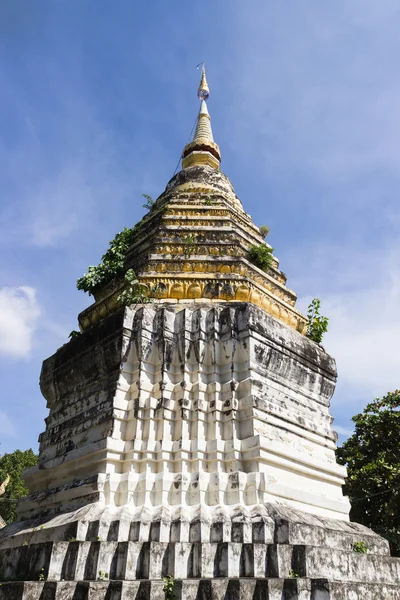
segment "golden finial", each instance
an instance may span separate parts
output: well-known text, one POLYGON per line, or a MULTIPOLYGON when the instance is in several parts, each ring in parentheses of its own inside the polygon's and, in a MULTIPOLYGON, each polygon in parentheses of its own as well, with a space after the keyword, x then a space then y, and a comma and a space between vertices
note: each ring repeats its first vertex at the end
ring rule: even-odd
POLYGON ((202 67, 202 75, 197 95, 201 102, 196 124, 196 127, 192 141, 185 146, 182 156, 182 168, 184 169, 196 165, 210 166, 216 169, 220 168, 221 155, 218 145, 214 142, 210 116, 208 112, 206 101, 209 96, 209 89, 206 78, 204 63, 200 63, 196 68, 202 67))
POLYGON ((202 67, 202 74, 201 81, 199 86, 197 95, 200 100, 207 100, 209 96, 210 92, 209 87, 207 83, 205 69, 204 63, 200 63, 197 68, 201 65, 202 67))

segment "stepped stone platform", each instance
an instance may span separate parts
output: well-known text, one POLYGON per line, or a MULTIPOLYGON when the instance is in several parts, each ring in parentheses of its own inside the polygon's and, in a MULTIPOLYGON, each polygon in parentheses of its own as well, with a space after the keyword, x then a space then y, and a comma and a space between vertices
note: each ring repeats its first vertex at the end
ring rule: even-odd
POLYGON ((143 521, 132 521, 129 528, 119 528, 121 521, 109 521, 110 515, 102 514, 103 520, 86 523, 83 515, 63 529, 59 519, 15 525, 9 536, 2 540, 0 552, 0 572, 4 582, 0 588, 0 600, 46 600, 71 599, 80 600, 165 599, 163 577, 173 576, 175 599, 190 600, 237 600, 328 600, 399 599, 400 560, 390 557, 387 542, 363 526, 354 523, 318 517, 276 504, 267 504, 249 512, 237 509, 232 519, 209 521, 198 509, 196 518, 191 522, 161 520, 143 528, 143 521), (354 542, 365 541, 369 551, 364 554, 356 553, 353 548, 354 542), (82 539, 72 537, 73 533, 82 535, 82 539), (100 540, 99 532, 106 537, 100 540))

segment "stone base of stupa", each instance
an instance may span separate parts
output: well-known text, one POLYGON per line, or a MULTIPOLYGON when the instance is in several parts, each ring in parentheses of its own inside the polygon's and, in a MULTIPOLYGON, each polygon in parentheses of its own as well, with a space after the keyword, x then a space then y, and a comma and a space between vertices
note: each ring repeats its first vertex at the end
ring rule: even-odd
POLYGON ((92 600, 164 600, 163 577, 170 575, 174 578, 175 598, 189 600, 290 600, 387 600, 400 598, 400 560, 390 557, 387 542, 364 527, 353 523, 316 517, 283 506, 271 504, 254 508, 248 512, 237 508, 229 521, 221 506, 220 521, 216 513, 212 522, 200 510, 192 522, 180 519, 171 522, 166 518, 151 522, 131 520, 117 511, 100 511, 96 521, 85 521, 85 515, 65 515, 49 521, 14 525, 0 550, 0 571, 4 582, 0 589, 0 600, 56 600, 61 599, 92 600), (366 542, 369 551, 362 555, 354 551, 354 542, 366 542))
POLYGON ((0 571, 3 582, 0 591, 0 600, 164 600, 163 577, 173 576, 175 598, 185 600, 392 600, 400 598, 400 560, 390 557, 387 542, 363 526, 349 522, 318 517, 277 504, 266 504, 246 510, 236 506, 228 515, 225 507, 218 507, 213 515, 199 507, 190 521, 180 518, 170 520, 168 511, 162 511, 158 519, 148 523, 144 515, 129 515, 129 511, 102 509, 93 506, 74 514, 60 516, 50 520, 15 524, 8 527, 8 537, 2 541, 0 553, 0 571), (361 554, 354 551, 354 544, 361 541, 366 543, 369 552, 361 554), (97 519, 87 521, 97 512, 97 519))
POLYGON ((232 302, 193 301, 120 309, 59 349, 43 366, 40 385, 50 410, 40 442, 39 464, 24 474, 31 494, 18 505, 20 521, 0 530, 0 600, 164 600, 163 577, 172 576, 177 600, 400 600, 400 561, 390 557, 387 542, 366 528, 349 522, 349 501, 341 494, 346 470, 335 462, 336 439, 328 410, 336 379, 335 362, 323 349, 253 304, 232 302), (365 542, 368 552, 361 554, 354 551, 356 542, 365 542))

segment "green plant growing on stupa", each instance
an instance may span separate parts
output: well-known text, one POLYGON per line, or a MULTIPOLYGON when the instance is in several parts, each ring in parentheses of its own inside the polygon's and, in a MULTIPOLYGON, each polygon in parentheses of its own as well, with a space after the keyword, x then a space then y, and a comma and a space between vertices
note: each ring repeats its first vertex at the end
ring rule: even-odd
POLYGON ((81 334, 82 336, 82 332, 76 331, 77 330, 72 330, 69 335, 68 337, 71 339, 79 337, 81 334))
POLYGON ((150 210, 154 207, 155 201, 150 195, 146 194, 141 194, 142 197, 145 198, 146 202, 142 205, 144 209, 150 210))
POLYGON ((110 241, 108 250, 102 257, 102 261, 96 266, 89 266, 87 273, 77 280, 77 289, 82 290, 92 295, 95 290, 105 285, 115 277, 122 275, 125 267, 125 260, 126 254, 133 241, 135 235, 139 227, 139 223, 133 228, 124 228, 121 232, 117 233, 113 240, 110 241))
POLYGON ((264 238, 265 239, 268 235, 270 231, 270 228, 268 227, 269 226, 263 225, 259 227, 259 231, 260 233, 264 238))
POLYGON ((148 295, 148 288, 140 283, 135 273, 131 268, 125 274, 124 280, 125 286, 123 290, 117 298, 118 302, 126 306, 133 304, 143 303, 147 303, 151 301, 148 295))
POLYGON ((317 343, 321 343, 324 333, 326 333, 328 328, 328 318, 320 315, 319 311, 321 302, 318 298, 314 298, 308 307, 307 318, 307 337, 317 343))
POLYGON ((182 240, 184 247, 184 252, 185 256, 189 256, 194 253, 194 252, 196 248, 197 238, 197 234, 195 233, 191 233, 186 235, 182 238, 182 240))
MULTIPOLYGON (((125 267, 125 259, 128 251, 134 240, 135 236, 142 226, 142 222, 138 222, 133 228, 125 228, 120 232, 109 242, 109 247, 107 251, 102 257, 101 262, 96 266, 89 266, 87 272, 77 280, 77 289, 86 292, 91 296, 97 290, 104 286, 116 277, 123 275, 125 267)), ((155 200, 147 194, 142 194, 146 201, 142 206, 149 210, 155 205, 155 200)))
POLYGON ((173 577, 169 575, 163 578, 164 584, 163 589, 165 596, 165 600, 175 600, 175 596, 174 589, 175 582, 173 577))
POLYGON ((266 271, 272 266, 273 260, 273 248, 263 244, 254 245, 249 248, 248 255, 250 261, 262 270, 266 271))
POLYGON ((355 542, 354 541, 353 547, 353 551, 357 553, 367 553, 368 551, 368 547, 365 541, 363 540, 355 542))

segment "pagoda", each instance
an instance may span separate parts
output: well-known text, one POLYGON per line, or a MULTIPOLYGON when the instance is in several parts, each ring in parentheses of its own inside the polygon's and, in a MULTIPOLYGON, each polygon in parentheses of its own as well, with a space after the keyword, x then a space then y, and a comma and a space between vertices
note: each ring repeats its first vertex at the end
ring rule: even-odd
POLYGON ((307 336, 307 319, 295 308, 296 294, 286 286, 286 277, 263 234, 243 208, 228 177, 220 171, 221 154, 213 136, 207 104, 209 91, 204 66, 198 93, 200 108, 192 141, 183 149, 181 169, 133 230, 122 271, 94 289, 94 303, 78 315, 81 332, 43 363, 40 383, 49 411, 45 432, 40 435, 39 464, 23 474, 30 493, 18 506, 19 521, 0 531, 0 599, 166 600, 359 600, 400 599, 400 562, 389 555, 388 542, 363 526, 349 522, 350 501, 341 494, 346 472, 335 460, 336 438, 329 409, 336 382, 335 360, 307 336), (128 274, 134 274, 139 296, 133 301, 129 294, 128 274), (363 555, 353 551, 362 540, 369 551, 363 555))

